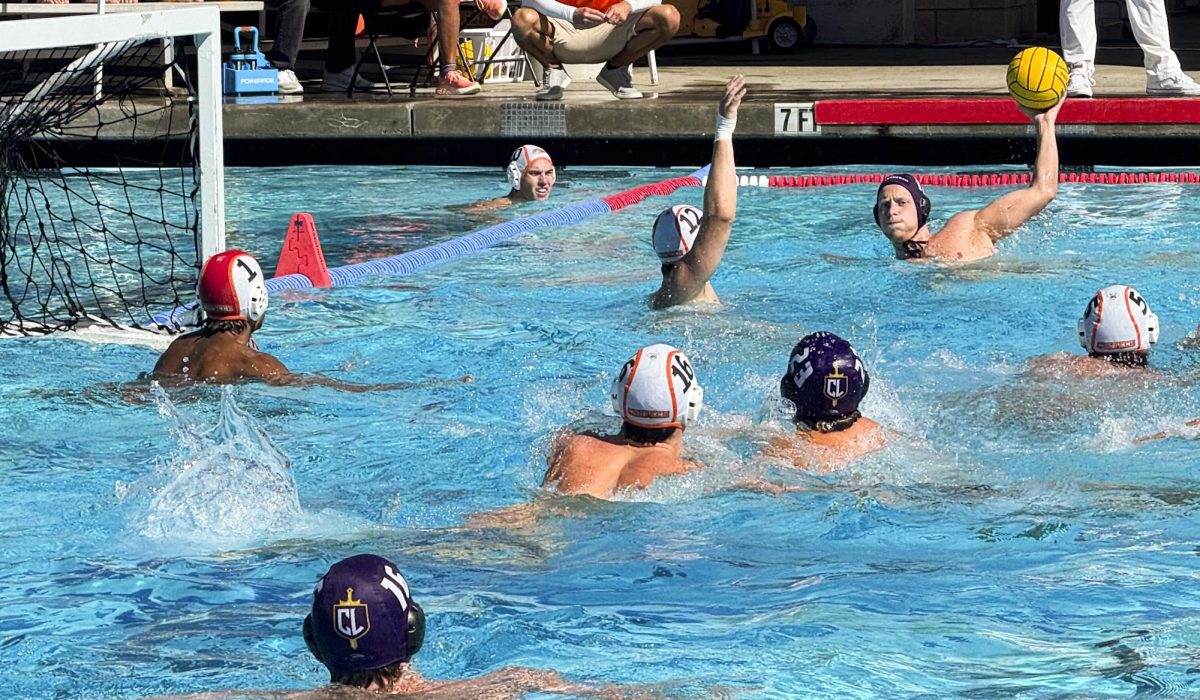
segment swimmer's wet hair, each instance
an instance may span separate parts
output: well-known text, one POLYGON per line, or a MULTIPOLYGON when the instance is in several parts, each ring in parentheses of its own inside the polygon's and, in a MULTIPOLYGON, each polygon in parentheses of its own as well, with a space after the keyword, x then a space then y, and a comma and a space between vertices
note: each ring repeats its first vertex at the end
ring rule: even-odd
POLYGON ((379 668, 352 673, 338 674, 330 671, 330 683, 362 688, 386 688, 393 681, 401 676, 402 668, 407 662, 403 661, 379 668))
POLYGON ((622 432, 625 437, 635 442, 645 444, 655 444, 663 442, 669 439, 678 428, 673 427, 659 428, 644 428, 632 425, 627 422, 622 422, 622 432))
POLYGON ((1090 353, 1089 357, 1099 358, 1104 359, 1114 364, 1132 367, 1145 367, 1148 362, 1148 352, 1124 352, 1122 353, 1105 354, 1099 353, 1090 353))
POLYGON ((238 319, 232 320, 206 320, 200 328, 200 332, 207 338, 220 333, 227 332, 235 334, 239 334, 245 331, 249 325, 249 321, 238 319))
POLYGON ((832 420, 816 421, 809 421, 797 418, 793 420, 795 424, 806 427, 810 430, 823 433, 828 433, 839 432, 848 429, 861 417, 861 413, 857 409, 852 413, 840 418, 832 420))

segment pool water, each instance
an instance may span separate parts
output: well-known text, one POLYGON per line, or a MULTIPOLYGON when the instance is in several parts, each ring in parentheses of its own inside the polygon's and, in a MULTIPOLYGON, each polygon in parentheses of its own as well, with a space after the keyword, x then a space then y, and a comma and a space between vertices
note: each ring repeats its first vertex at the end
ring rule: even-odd
MULTIPOLYGON (((374 277, 357 287, 277 293, 257 342, 292 368, 361 383, 411 382, 411 388, 357 394, 320 388, 151 389, 132 381, 158 357, 154 348, 47 338, 0 342, 5 499, 0 556, 0 687, 21 698, 120 698, 214 690, 318 687, 328 676, 306 652, 299 632, 315 580, 340 557, 374 551, 397 562, 429 617, 428 638, 414 665, 429 678, 459 678, 513 665, 556 670, 572 680, 639 685, 666 697, 1176 697, 1200 694, 1198 431, 1182 425, 1199 414, 1200 255, 1195 245, 1198 188, 1162 184, 1119 187, 1064 185, 1056 202, 985 261, 959 268, 898 263, 871 221, 872 185, 802 190, 742 189, 730 247, 713 282, 725 305, 652 312, 645 302, 660 278, 648 237, 653 216, 669 203, 701 203, 699 187, 570 226, 526 233, 484 252, 401 277, 374 277), (636 347, 669 342, 689 352, 707 402, 684 450, 707 467, 609 502, 550 496, 539 489, 548 440, 562 426, 615 429, 607 387, 636 347), (805 474, 755 456, 783 429, 774 395, 793 343, 814 330, 833 330, 856 344, 873 378, 863 413, 902 434, 886 449, 833 474, 805 474), (1080 352, 1074 324, 1094 290, 1115 282, 1135 285, 1162 321, 1151 373, 1099 381, 1030 371, 1030 357, 1080 352), (470 516, 532 501, 548 506, 538 519, 514 527, 482 527, 470 516), (755 479, 789 488, 780 495, 745 489, 755 479), (1169 438, 1135 446, 1132 439, 1161 429, 1169 438)), ((501 174, 450 168, 235 169, 227 172, 229 243, 252 250, 271 269, 290 213, 313 212, 330 266, 395 254, 496 223, 464 213, 459 205, 503 193, 501 174)), ((537 213, 688 173, 684 169, 564 168, 551 204, 523 206, 502 216, 537 213)), ((934 226, 1004 190, 932 188, 934 226)))

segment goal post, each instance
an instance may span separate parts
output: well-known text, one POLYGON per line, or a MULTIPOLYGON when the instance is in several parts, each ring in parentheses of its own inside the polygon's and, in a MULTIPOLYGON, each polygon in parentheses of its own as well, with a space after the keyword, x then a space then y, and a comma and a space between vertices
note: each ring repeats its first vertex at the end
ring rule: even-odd
POLYGON ((219 7, 195 5, 154 11, 132 11, 0 22, 0 330, 9 333, 49 332, 88 322, 171 331, 178 330, 180 316, 168 312, 194 300, 196 279, 203 260, 225 248, 222 105, 219 7), (109 153, 99 168, 78 153, 109 153))

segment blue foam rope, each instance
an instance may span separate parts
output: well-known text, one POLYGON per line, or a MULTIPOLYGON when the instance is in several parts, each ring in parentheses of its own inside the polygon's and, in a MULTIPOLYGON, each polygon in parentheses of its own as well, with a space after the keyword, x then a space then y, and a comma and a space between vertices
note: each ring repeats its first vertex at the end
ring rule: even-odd
MULTIPOLYGON (((571 225, 597 215, 610 213, 610 207, 602 200, 598 199, 544 213, 525 217, 486 228, 448 241, 389 257, 328 269, 333 287, 351 285, 366 277, 380 274, 405 275, 434 263, 452 259, 481 251, 501 241, 536 228, 571 225)), ((294 274, 267 280, 267 288, 271 292, 311 287, 311 282, 303 275, 294 274)), ((689 176, 700 180, 707 176, 710 166, 706 165, 689 176)))
MULTIPOLYGON (((570 225, 599 214, 609 213, 609 208, 601 199, 588 202, 503 223, 444 242, 385 258, 328 269, 333 287, 353 285, 365 277, 383 274, 404 275, 437 262, 441 262, 481 251, 499 242, 536 228, 570 225)), ((272 292, 310 287, 311 283, 301 274, 267 280, 268 290, 272 292)))
MULTIPOLYGON (((386 258, 328 269, 333 287, 351 285, 368 276, 381 274, 404 275, 431 264, 460 257, 483 250, 501 241, 539 227, 570 225, 600 214, 610 213, 610 208, 603 200, 598 199, 496 225, 447 241, 386 258)), ((266 283, 269 293, 312 288, 311 282, 306 276, 297 273, 268 279, 266 283)), ((161 326, 176 326, 195 306, 194 302, 166 313, 153 316, 152 323, 161 326)), ((702 181, 711 166, 707 165, 688 176, 702 181)))

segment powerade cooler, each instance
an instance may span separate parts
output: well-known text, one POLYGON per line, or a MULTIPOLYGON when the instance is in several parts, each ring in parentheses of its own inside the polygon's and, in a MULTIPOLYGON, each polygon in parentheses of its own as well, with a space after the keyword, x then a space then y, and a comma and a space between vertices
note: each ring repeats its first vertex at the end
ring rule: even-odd
POLYGON ((258 32, 256 27, 244 26, 234 29, 234 52, 223 66, 223 90, 225 94, 248 94, 275 93, 278 89, 278 70, 271 65, 259 49, 258 32), (248 51, 243 52, 240 42, 241 35, 248 32, 252 35, 252 44, 248 51))

